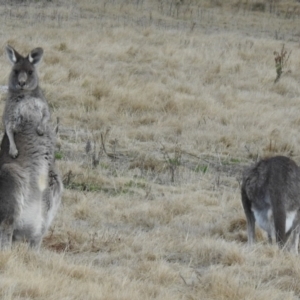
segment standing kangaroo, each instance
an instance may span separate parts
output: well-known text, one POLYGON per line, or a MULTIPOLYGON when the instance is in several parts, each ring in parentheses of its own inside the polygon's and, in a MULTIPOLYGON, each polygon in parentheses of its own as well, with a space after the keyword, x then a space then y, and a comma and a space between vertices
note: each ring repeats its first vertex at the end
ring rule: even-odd
POLYGON ((9 95, 6 104, 3 119, 6 132, 10 143, 9 148, 9 155, 14 158, 19 154, 14 139, 14 133, 18 132, 19 128, 22 127, 23 122, 22 118, 28 119, 32 122, 34 122, 35 128, 38 135, 43 135, 50 116, 48 104, 39 87, 38 76, 35 68, 42 58, 44 49, 40 48, 33 49, 26 58, 23 57, 11 47, 7 45, 6 50, 9 59, 13 65, 13 68, 9 78, 9 95))
POLYGON ((280 156, 264 159, 244 171, 241 192, 242 198, 242 202, 247 221, 248 242, 251 246, 255 240, 255 220, 261 228, 267 232, 270 244, 274 238, 280 247, 286 247, 290 250, 298 253, 298 248, 300 228, 300 169, 294 161, 286 157, 280 156))
POLYGON ((36 66, 42 58, 43 48, 37 48, 31 51, 28 56, 24 57, 11 47, 7 45, 6 50, 9 59, 13 66, 9 77, 8 92, 3 118, 5 129, 5 134, 2 141, 0 155, 0 234, 1 248, 10 248, 12 240, 28 240, 31 247, 39 249, 43 237, 53 219, 60 204, 63 187, 61 179, 55 168, 54 155, 55 137, 53 128, 49 122, 50 118, 49 107, 39 86, 36 66))

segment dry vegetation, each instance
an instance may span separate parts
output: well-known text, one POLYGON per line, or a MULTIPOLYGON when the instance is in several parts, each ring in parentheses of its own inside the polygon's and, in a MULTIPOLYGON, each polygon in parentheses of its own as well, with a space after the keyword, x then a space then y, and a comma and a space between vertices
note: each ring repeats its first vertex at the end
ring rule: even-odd
MULTIPOLYGON (((238 299, 300 299, 300 258, 271 247, 262 232, 257 230, 259 243, 250 249, 246 245, 246 224, 240 200, 240 180, 243 167, 264 156, 279 154, 287 155, 300 163, 300 84, 300 5, 297 1, 137 0, 85 0, 21 1, 0 1, 1 49, 8 43, 25 54, 34 47, 42 46, 46 52, 40 68, 41 85, 50 103, 54 124, 59 117, 59 127, 56 157, 66 187, 61 208, 39 254, 27 250, 25 245, 18 245, 10 252, 0 253, 0 299, 238 299), (292 55, 275 85, 276 70, 273 52, 280 52, 283 44, 292 55)), ((6 85, 10 66, 2 50, 0 84, 6 85)))

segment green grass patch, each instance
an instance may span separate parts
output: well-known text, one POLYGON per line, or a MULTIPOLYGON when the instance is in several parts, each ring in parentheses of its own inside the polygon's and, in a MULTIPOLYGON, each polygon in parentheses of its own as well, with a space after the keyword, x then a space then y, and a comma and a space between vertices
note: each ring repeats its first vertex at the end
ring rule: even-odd
POLYGON ((208 165, 197 165, 195 169, 193 170, 197 173, 201 173, 205 174, 206 173, 208 169, 208 165))
POLYGON ((168 158, 168 160, 167 160, 170 165, 175 166, 180 166, 181 164, 181 163, 180 159, 176 157, 177 158, 168 158))
POLYGON ((142 182, 136 182, 132 180, 128 181, 130 182, 125 183, 125 185, 124 186, 129 188, 132 187, 144 189, 146 186, 146 184, 142 182))
POLYGON ((104 163, 100 163, 99 166, 103 169, 109 169, 110 166, 108 164, 104 163))
POLYGON ((230 159, 222 161, 222 164, 225 165, 239 164, 243 161, 237 158, 230 158, 230 159))
POLYGON ((231 158, 230 161, 232 163, 237 163, 237 164, 241 163, 241 160, 236 158, 231 158))
POLYGON ((56 151, 55 154, 55 159, 57 160, 61 160, 63 157, 63 153, 59 151, 56 151))
POLYGON ((92 183, 80 182, 78 182, 73 181, 63 186, 67 189, 79 191, 90 192, 103 192, 112 196, 114 196, 122 194, 134 194, 134 192, 128 188, 126 187, 115 188, 111 187, 106 187, 92 183))

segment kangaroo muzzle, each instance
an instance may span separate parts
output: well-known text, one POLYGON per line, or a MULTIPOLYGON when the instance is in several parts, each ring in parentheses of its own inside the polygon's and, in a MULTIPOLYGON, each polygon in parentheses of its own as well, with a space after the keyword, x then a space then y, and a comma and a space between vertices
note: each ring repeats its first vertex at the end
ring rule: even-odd
POLYGON ((26 84, 27 79, 28 77, 26 73, 27 72, 20 72, 19 76, 18 77, 18 83, 21 88, 23 88, 26 84))

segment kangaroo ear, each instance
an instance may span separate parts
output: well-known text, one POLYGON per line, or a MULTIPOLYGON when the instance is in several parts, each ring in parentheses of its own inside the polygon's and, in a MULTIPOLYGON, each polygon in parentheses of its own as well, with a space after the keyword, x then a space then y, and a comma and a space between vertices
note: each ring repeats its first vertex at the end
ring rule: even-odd
POLYGON ((41 60, 43 56, 43 49, 39 47, 34 49, 29 53, 28 58, 29 62, 34 65, 37 65, 41 60))
POLYGON ((8 58, 12 64, 18 63, 17 62, 21 56, 14 48, 8 45, 6 47, 6 51, 8 58))

